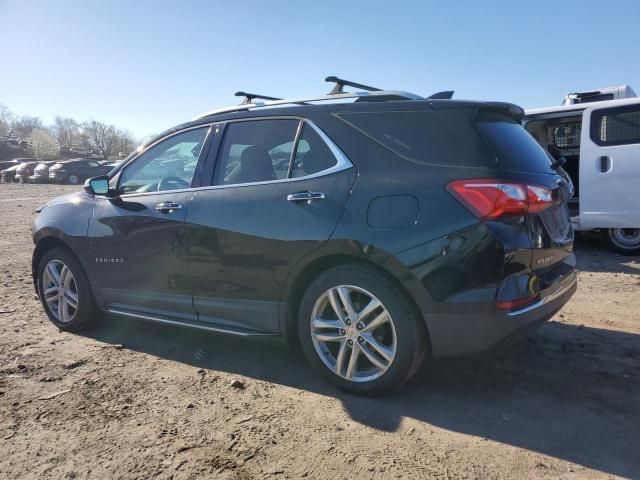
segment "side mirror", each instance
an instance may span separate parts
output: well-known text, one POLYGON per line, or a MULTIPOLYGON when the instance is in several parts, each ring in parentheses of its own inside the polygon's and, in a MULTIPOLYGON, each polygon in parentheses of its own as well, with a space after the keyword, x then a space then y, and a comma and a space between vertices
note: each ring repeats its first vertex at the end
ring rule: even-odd
POLYGON ((105 175, 91 178, 86 180, 84 186, 85 191, 93 195, 107 195, 109 192, 109 177, 105 175))

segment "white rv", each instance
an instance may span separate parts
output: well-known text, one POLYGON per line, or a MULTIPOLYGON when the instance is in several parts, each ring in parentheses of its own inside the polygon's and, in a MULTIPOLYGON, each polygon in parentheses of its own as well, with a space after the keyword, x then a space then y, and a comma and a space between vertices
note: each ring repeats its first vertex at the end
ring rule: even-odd
POLYGON ((522 124, 544 148, 564 157, 566 161, 563 167, 572 179, 576 193, 569 205, 573 224, 576 230, 599 230, 605 242, 619 253, 633 255, 640 254, 640 100, 629 86, 624 86, 567 94, 562 106, 527 110, 522 124))

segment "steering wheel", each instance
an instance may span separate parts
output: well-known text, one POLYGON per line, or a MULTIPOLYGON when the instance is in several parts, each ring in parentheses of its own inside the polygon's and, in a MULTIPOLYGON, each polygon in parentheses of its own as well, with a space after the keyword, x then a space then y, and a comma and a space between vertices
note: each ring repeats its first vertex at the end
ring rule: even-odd
POLYGON ((172 184, 178 184, 178 188, 187 188, 191 185, 184 180, 178 177, 174 176, 170 176, 164 178, 158 182, 157 191, 169 190, 173 188, 165 188, 172 184))

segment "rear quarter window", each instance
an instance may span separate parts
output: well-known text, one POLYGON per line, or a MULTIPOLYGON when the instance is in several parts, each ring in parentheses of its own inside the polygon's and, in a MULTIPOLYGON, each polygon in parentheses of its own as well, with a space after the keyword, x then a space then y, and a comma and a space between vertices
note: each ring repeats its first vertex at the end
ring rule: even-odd
POLYGON ((477 167, 490 165, 493 159, 478 155, 455 130, 450 127, 442 116, 438 112, 429 110, 419 111, 400 111, 356 112, 338 113, 334 115, 374 141, 404 159, 417 163, 436 165, 477 167))

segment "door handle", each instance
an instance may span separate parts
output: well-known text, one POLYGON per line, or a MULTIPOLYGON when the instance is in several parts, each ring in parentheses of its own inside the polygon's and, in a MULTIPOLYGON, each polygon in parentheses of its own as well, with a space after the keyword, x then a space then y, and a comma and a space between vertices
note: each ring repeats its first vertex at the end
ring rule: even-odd
POLYGON ((304 192, 299 192, 287 195, 287 200, 293 202, 310 204, 312 201, 317 200, 325 199, 326 198, 325 194, 320 192, 315 192, 308 191, 304 192))
POLYGON ((163 213, 173 213, 171 212, 178 210, 180 210, 184 207, 180 204, 175 202, 167 201, 168 202, 164 202, 158 203, 155 207, 155 209, 163 213))
POLYGON ((600 172, 605 173, 611 170, 611 160, 609 156, 601 156, 600 159, 600 172))

